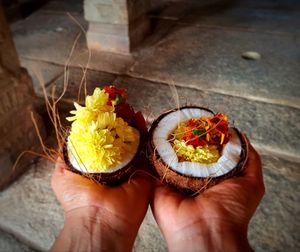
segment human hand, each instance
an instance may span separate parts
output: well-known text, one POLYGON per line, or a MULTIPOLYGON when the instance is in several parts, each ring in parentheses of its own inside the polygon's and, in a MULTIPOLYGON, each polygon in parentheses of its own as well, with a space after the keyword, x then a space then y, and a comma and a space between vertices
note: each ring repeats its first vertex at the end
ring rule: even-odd
POLYGON ((100 250, 103 251, 131 251, 138 230, 147 210, 150 194, 151 182, 149 178, 144 177, 139 173, 133 176, 130 180, 117 187, 109 187, 101 185, 67 170, 65 163, 58 158, 52 180, 52 187, 65 212, 65 223, 64 228, 52 247, 52 251, 76 251, 100 250))
POLYGON ((167 242, 170 251, 252 251, 247 239, 247 228, 249 222, 264 194, 265 190, 263 180, 260 157, 248 141, 249 147, 249 155, 247 163, 241 176, 228 179, 210 188, 201 194, 194 198, 186 197, 178 192, 166 186, 157 183, 153 195, 151 205, 154 216, 167 242))

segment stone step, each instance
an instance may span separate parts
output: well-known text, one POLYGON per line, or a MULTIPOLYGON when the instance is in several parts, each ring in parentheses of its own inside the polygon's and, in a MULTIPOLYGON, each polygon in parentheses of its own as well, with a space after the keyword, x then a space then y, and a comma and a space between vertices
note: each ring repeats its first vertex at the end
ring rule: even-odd
POLYGON ((227 6, 247 8, 262 9, 268 9, 292 11, 300 9, 300 4, 298 0, 262 0, 258 1, 248 0, 230 1, 208 0, 200 0, 202 1, 194 0, 188 0, 190 1, 182 0, 152 0, 152 7, 158 6, 165 7, 169 5, 175 5, 179 4, 183 3, 188 6, 200 7, 213 6, 217 7, 222 6, 227 6))
POLYGON ((294 34, 283 36, 258 32, 224 29, 215 29, 184 25, 176 25, 156 46, 150 47, 139 57, 129 71, 128 75, 157 82, 172 83, 179 86, 190 87, 201 90, 247 98, 253 100, 285 105, 292 107, 300 108, 299 69, 299 56, 298 49, 300 42, 300 35, 294 34), (242 58, 242 54, 249 51, 255 51, 262 57, 258 60, 247 60, 242 58))
POLYGON ((132 55, 123 55, 104 52, 93 52, 91 56, 86 44, 86 39, 84 33, 81 28, 87 30, 87 23, 82 16, 78 15, 74 16, 57 12, 48 12, 40 10, 27 18, 11 25, 11 29, 15 45, 22 64, 25 68, 28 63, 26 60, 35 60, 64 66, 69 65, 79 67, 84 67, 87 65, 92 69, 115 73, 125 73, 129 66, 133 65, 134 59, 132 55))
POLYGON ((153 17, 161 19, 177 20, 177 22, 195 26, 212 27, 222 27, 230 30, 235 29, 243 29, 253 31, 273 33, 292 33, 299 32, 299 21, 298 17, 300 9, 300 6, 298 2, 298 10, 295 2, 292 9, 292 5, 282 6, 289 1, 282 1, 281 7, 278 2, 270 1, 271 5, 267 6, 260 5, 261 1, 252 1, 252 6, 243 1, 190 1, 164 2, 160 1, 150 14, 153 17))
MULTIPOLYGON (((160 83, 155 83, 148 81, 129 77, 121 76, 115 79, 115 75, 93 71, 88 71, 86 76, 87 80, 88 94, 91 94, 95 87, 102 87, 108 84, 113 83, 119 87, 124 87, 128 89, 129 97, 129 101, 136 110, 141 110, 150 124, 161 112, 178 106, 189 105, 196 105, 209 108, 216 112, 224 112, 229 115, 230 120, 232 124, 242 130, 250 139, 262 149, 271 150, 276 153, 280 153, 287 156, 299 156, 300 152, 299 134, 300 128, 300 110, 286 106, 261 102, 233 96, 198 90, 194 88, 183 87, 168 85, 160 83)), ((67 91, 65 95, 66 100, 70 102, 69 109, 73 109, 72 101, 77 101, 78 89, 78 85, 82 78, 81 69, 70 69, 69 76, 70 87, 67 91), (78 83, 74 87, 72 83, 78 83)), ((63 77, 59 77, 56 82, 57 97, 62 92, 63 88, 63 77)), ((52 86, 51 85, 47 88, 50 95, 52 86)))
POLYGON ((31 252, 38 251, 32 249, 26 245, 18 241, 16 238, 9 234, 5 232, 0 230, 0 251, 7 252, 13 251, 16 252, 31 252))
MULTIPOLYGON (((51 189, 50 180, 54 165, 46 160, 41 160, 35 165, 33 165, 29 171, 6 190, 0 193, 0 229, 7 230, 12 234, 20 241, 28 245, 35 250, 40 250, 44 251, 48 250, 51 246, 63 225, 63 213, 51 189)), ((255 251, 296 251, 300 244, 297 235, 299 219, 299 210, 300 190, 299 183, 300 175, 298 170, 299 164, 278 158, 262 155, 264 178, 267 192, 250 225, 249 230, 249 240, 255 251)), ((150 211, 149 210, 139 232, 135 244, 134 251, 167 251, 165 242, 150 211)), ((6 239, 5 234, 0 234, 0 239, 6 239)))
MULTIPOLYGON (((248 14, 242 24, 249 22, 254 27, 254 31, 244 30, 231 24, 240 24, 241 22, 234 23, 230 18, 234 19, 233 14, 237 16, 244 16, 243 9, 234 9, 230 12, 211 16, 205 21, 198 20, 196 26, 193 21, 182 26, 181 21, 155 20, 155 28, 161 23, 169 28, 161 36, 162 28, 154 30, 156 32, 146 40, 144 46, 131 56, 120 55, 93 51, 89 60, 89 54, 83 34, 78 40, 70 60, 68 58, 77 35, 81 30, 77 23, 71 17, 58 13, 37 12, 22 22, 18 22, 12 26, 15 42, 21 61, 31 59, 62 65, 68 63, 72 66, 83 67, 87 65, 91 69, 120 74, 126 73, 134 77, 151 80, 155 82, 174 83, 179 86, 186 86, 209 91, 294 107, 300 108, 300 91, 298 83, 300 74, 298 70, 299 56, 298 50, 300 33, 279 33, 287 27, 297 27, 295 13, 284 12, 287 17, 278 34, 270 34, 264 26, 266 17, 271 25, 280 26, 276 20, 272 25, 273 16, 276 16, 276 12, 262 13, 261 18, 253 17, 253 11, 248 14), (262 57, 258 60, 246 60, 240 55, 249 51, 258 52, 262 57), (255 31, 256 27, 260 27, 260 31, 255 31)), ((87 24, 81 16, 75 16, 86 30, 87 24)), ((195 8, 194 12, 201 11, 195 8)), ((195 16, 199 16, 196 12, 195 16)))
POLYGON ((26 68, 28 72, 32 79, 33 86, 35 93, 39 95, 40 97, 43 93, 42 86, 46 87, 53 82, 60 76, 64 75, 64 67, 60 65, 57 65, 50 63, 40 61, 25 59, 27 58, 20 58, 20 62, 22 66, 22 67, 26 68))
POLYGON ((50 180, 54 165, 47 161, 44 160, 32 166, 28 172, 8 188, 0 193, 0 213, 0 229, 7 230, 15 236, 19 240, 33 248, 40 251, 44 251, 48 250, 63 224, 63 213, 51 189, 50 180))
POLYGON ((90 94, 93 92, 94 88, 104 83, 107 85, 114 83, 118 76, 114 74, 110 73, 95 71, 87 70, 85 76, 82 69, 76 68, 69 68, 66 74, 59 77, 54 83, 50 84, 47 88, 47 93, 50 95, 52 92, 52 88, 55 86, 56 93, 55 94, 56 97, 61 95, 66 86, 66 91, 63 97, 64 100, 69 102, 73 104, 73 102, 78 101, 78 96, 80 87, 81 85, 80 98, 80 102, 82 103, 84 99, 84 92, 85 94, 84 87, 86 83, 87 93, 90 94), (68 81, 66 81, 66 76, 68 76, 68 81), (67 86, 64 85, 67 84, 67 86))
POLYGON ((300 244, 298 237, 299 223, 300 220, 299 215, 300 208, 298 204, 300 199, 299 195, 300 191, 299 181, 300 177, 299 168, 299 163, 294 163, 287 160, 279 159, 274 156, 262 156, 264 179, 266 189, 266 193, 251 222, 249 227, 248 238, 255 251, 259 252, 268 251, 298 251, 300 244), (282 172, 284 168, 286 172, 282 172))
POLYGON ((58 13, 63 14, 70 13, 73 15, 83 15, 83 0, 68 0, 60 1, 54 0, 46 3, 41 9, 41 11, 46 12, 54 13, 58 13))
POLYGON ((212 5, 207 8, 193 8, 193 6, 187 11, 186 15, 179 20, 180 23, 202 27, 220 27, 231 30, 234 29, 240 29, 247 30, 259 33, 264 32, 272 34, 284 35, 300 33, 299 18, 298 18, 300 11, 288 11, 280 9, 271 9, 243 8, 227 5, 219 7, 221 8, 216 8, 212 5))

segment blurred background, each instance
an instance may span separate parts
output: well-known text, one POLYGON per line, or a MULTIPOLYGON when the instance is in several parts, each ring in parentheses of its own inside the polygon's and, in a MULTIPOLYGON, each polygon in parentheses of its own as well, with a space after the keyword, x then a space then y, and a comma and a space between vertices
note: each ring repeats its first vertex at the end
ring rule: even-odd
MULTIPOLYGON (((63 225, 63 213, 51 189, 50 180, 54 165, 51 161, 26 153, 16 168, 12 166, 23 150, 41 151, 40 141, 35 130, 39 129, 41 139, 48 146, 56 148, 55 134, 45 106, 43 87, 48 98, 59 97, 65 86, 67 91, 57 105, 63 124, 67 125, 64 118, 73 107, 73 102, 77 100, 80 83, 86 83, 89 94, 94 88, 112 84, 128 89, 130 105, 143 112, 149 125, 160 113, 178 105, 197 105, 228 114, 232 125, 244 131, 262 156, 266 194, 250 224, 248 236, 251 244, 256 251, 300 251, 300 199, 299 172, 300 154, 300 0, 141 0, 105 0, 3 0, 0 15, 0 178, 0 251, 45 251, 49 249, 63 225), (35 119, 35 125, 31 119, 32 115, 35 119)), ((149 210, 137 236, 134 251, 167 251, 165 242, 149 210)), ((78 99, 83 102, 83 96, 78 99)))

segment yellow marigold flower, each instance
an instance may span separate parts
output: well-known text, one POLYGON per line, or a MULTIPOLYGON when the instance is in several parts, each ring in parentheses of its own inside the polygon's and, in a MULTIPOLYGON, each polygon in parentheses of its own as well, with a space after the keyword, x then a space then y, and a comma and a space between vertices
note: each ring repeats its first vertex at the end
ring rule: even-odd
POLYGON ((137 149, 139 134, 121 118, 117 118, 114 112, 114 107, 107 105, 108 101, 108 95, 103 90, 96 88, 92 96, 86 96, 86 105, 85 107, 75 103, 76 110, 71 112, 74 116, 66 119, 72 121, 72 127, 68 138, 69 150, 75 158, 77 163, 84 166, 87 172, 104 172, 109 170, 113 166, 121 162, 123 153, 132 151, 129 149, 137 149))
POLYGON ((115 128, 116 124, 116 114, 112 112, 102 112, 104 113, 99 113, 98 116, 95 121, 96 121, 97 127, 99 129, 106 129, 106 128, 110 130, 114 128, 115 128))
POLYGON ((77 103, 75 101, 74 105, 76 109, 70 112, 70 113, 75 115, 74 116, 65 118, 69 121, 74 121, 76 120, 81 123, 94 121, 97 117, 100 112, 110 112, 114 110, 114 107, 112 106, 107 105, 109 95, 102 90, 98 88, 96 88, 92 96, 87 96, 86 99, 85 104, 86 102, 86 107, 81 106, 77 103))
POLYGON ((91 124, 89 128, 77 127, 75 131, 71 131, 69 138, 69 142, 71 143, 71 147, 70 151, 75 154, 77 162, 84 165, 88 173, 89 172, 93 171, 95 172, 99 172, 107 170, 112 165, 117 163, 121 160, 122 148, 121 143, 117 142, 115 144, 115 139, 112 133, 107 129, 95 130, 95 124, 91 124))
POLYGON ((112 110, 112 106, 107 105, 109 95, 99 88, 96 88, 92 96, 88 96, 87 95, 85 105, 86 103, 86 108, 91 111, 99 112, 99 111, 103 112, 107 112, 112 110))
POLYGON ((128 124, 121 118, 116 118, 116 132, 119 137, 120 137, 123 142, 131 142, 136 140, 132 127, 128 127, 128 124))

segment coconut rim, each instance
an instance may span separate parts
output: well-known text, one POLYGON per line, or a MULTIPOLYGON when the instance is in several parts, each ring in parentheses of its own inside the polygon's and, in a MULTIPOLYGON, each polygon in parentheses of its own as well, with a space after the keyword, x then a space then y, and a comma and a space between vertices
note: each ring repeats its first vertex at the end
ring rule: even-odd
POLYGON ((139 132, 139 142, 137 150, 135 154, 131 160, 125 166, 118 169, 112 172, 92 172, 92 173, 80 171, 73 166, 70 160, 68 152, 68 138, 70 130, 68 130, 66 135, 65 140, 63 147, 63 157, 66 164, 69 170, 75 173, 83 176, 89 178, 97 178, 96 180, 100 182, 100 183, 109 182, 107 183, 112 182, 116 179, 118 179, 122 180, 123 177, 127 177, 128 176, 130 171, 132 171, 131 174, 135 169, 134 163, 136 162, 140 155, 145 137, 142 133, 141 131, 134 127, 133 128, 139 132))
MULTIPOLYGON (((153 157, 161 163, 168 169, 181 176, 197 180, 204 180, 210 178, 214 180, 221 180, 235 174, 238 174, 243 168, 248 158, 248 150, 249 148, 245 137, 237 128, 233 127, 232 128, 237 134, 241 143, 241 150, 239 162, 236 165, 236 166, 226 173, 218 176, 212 176, 212 175, 204 177, 194 176, 187 174, 182 173, 174 169, 165 162, 161 157, 157 150, 153 141, 153 134, 155 129, 160 121, 167 115, 173 112, 184 109, 200 109, 212 113, 212 115, 216 115, 213 111, 207 108, 198 106, 182 106, 184 107, 175 108, 164 112, 155 119, 150 128, 149 132, 149 136, 150 140, 148 146, 148 150, 150 151, 151 157, 153 157)), ((156 169, 155 165, 154 166, 156 169)), ((153 160, 152 161, 153 164, 153 160)))

